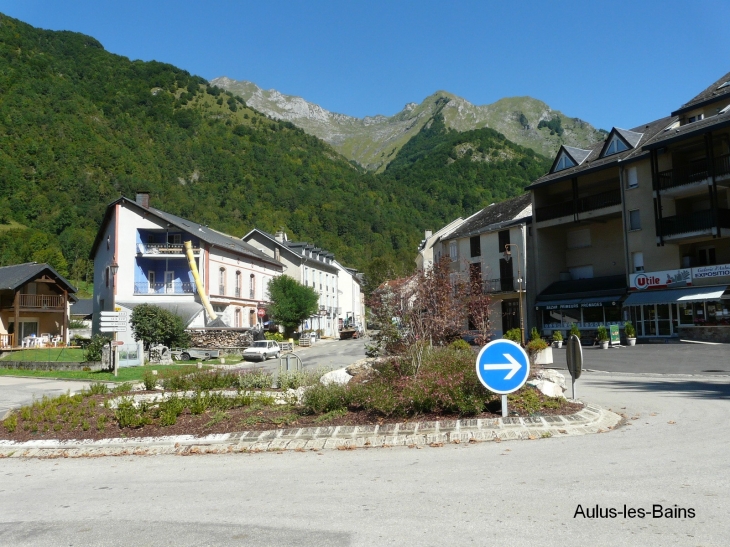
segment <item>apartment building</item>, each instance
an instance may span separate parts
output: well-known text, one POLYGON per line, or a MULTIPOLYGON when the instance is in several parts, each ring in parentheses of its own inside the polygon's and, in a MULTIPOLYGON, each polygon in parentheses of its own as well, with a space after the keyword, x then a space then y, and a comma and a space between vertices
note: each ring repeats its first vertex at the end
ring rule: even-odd
MULTIPOLYGON (((283 272, 282 264, 237 238, 150 206, 148 193, 138 193, 135 201, 122 197, 109 205, 91 251, 94 267, 93 332, 99 332, 100 311, 122 310, 130 311, 142 303, 154 304, 179 315, 190 329, 207 327, 212 320, 205 310, 184 249, 184 242, 190 241, 201 284, 214 312, 227 327, 238 328, 252 327, 265 320, 268 301, 267 287, 270 280, 283 272)), ((130 331, 117 334, 125 344, 134 342, 130 331)))
POLYGON ((433 248, 435 262, 449 256, 452 275, 468 276, 471 281, 479 281, 485 293, 491 295, 490 314, 490 325, 493 338, 500 338, 508 330, 520 327, 520 306, 524 315, 524 327, 534 324, 533 309, 527 296, 533 292, 534 280, 527 276, 527 258, 531 250, 530 226, 532 221, 532 206, 530 193, 499 203, 490 205, 457 224, 456 228, 442 235, 433 248))
POLYGON ((361 294, 359 281, 353 285, 352 274, 337 263, 333 254, 310 243, 290 241, 284 231, 271 234, 259 229, 253 229, 241 239, 282 265, 285 274, 314 289, 319 295, 319 313, 312 316, 301 326, 306 329, 322 330, 325 336, 338 337, 340 322, 349 316, 357 316, 363 321, 363 308, 354 303, 361 303, 361 299, 355 295, 361 294), (345 292, 349 296, 345 299, 341 298, 345 292))
POLYGON ((532 257, 537 276, 536 319, 544 334, 567 330, 574 323, 589 333, 600 325, 619 324, 631 319, 640 338, 679 336, 683 338, 730 341, 730 300, 726 288, 730 281, 730 89, 729 73, 666 117, 627 130, 614 127, 605 140, 586 150, 565 146, 559 149, 549 173, 532 183, 534 243, 532 257))

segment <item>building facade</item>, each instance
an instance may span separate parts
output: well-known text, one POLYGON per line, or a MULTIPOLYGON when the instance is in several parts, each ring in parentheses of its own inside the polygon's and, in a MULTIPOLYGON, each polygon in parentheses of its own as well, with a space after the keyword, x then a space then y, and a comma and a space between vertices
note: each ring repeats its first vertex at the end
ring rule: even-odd
POLYGON ((730 73, 666 117, 626 130, 614 127, 605 140, 586 150, 561 146, 549 173, 531 184, 534 215, 534 250, 531 258, 538 270, 536 308, 538 326, 548 335, 557 330, 566 331, 574 323, 589 332, 602 325, 633 323, 640 338, 669 337, 730 341, 730 296, 727 292, 730 274, 730 73))
MULTIPOLYGON (((99 332, 99 311, 130 310, 142 303, 158 305, 180 316, 189 328, 202 328, 210 325, 212 317, 205 311, 184 247, 189 240, 202 287, 215 314, 222 319, 224 326, 239 328, 252 327, 265 320, 268 297, 266 290, 269 281, 283 272, 282 265, 239 239, 149 206, 149 195, 139 193, 135 202, 123 197, 109 205, 91 252, 95 266, 93 332, 99 332)), ((128 344, 133 341, 132 332, 122 332, 116 337, 128 344)))
POLYGON ((448 257, 453 275, 468 276, 471 282, 478 281, 491 299, 489 318, 492 337, 499 338, 510 329, 520 328, 520 314, 522 309, 524 329, 533 324, 532 307, 527 296, 533 292, 533 280, 528 277, 527 258, 531 250, 530 241, 530 227, 532 219, 532 207, 530 194, 524 195, 489 206, 458 223, 456 228, 442 235, 433 247, 435 261, 448 257))

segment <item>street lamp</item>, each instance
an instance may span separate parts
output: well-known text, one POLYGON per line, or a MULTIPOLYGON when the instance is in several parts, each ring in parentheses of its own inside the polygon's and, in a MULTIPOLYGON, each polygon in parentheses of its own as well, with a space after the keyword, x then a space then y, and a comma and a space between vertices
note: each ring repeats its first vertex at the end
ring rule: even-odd
POLYGON ((504 260, 509 263, 512 256, 509 247, 515 247, 517 251, 517 274, 519 306, 521 340, 523 347, 525 344, 525 339, 523 315, 522 292, 522 283, 523 281, 521 271, 520 249, 518 245, 514 244, 505 244, 504 260))

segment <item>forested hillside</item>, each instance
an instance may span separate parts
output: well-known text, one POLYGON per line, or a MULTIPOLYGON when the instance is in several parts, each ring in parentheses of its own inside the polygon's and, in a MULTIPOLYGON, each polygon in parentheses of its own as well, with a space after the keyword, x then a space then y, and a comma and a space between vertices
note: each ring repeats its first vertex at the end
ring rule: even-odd
POLYGON ((47 261, 76 280, 88 276, 88 252, 106 205, 122 194, 132 198, 137 190, 151 191, 153 206, 240 236, 255 226, 271 232, 284 226, 293 238, 311 241, 335 253, 344 263, 364 270, 375 256, 402 267, 410 267, 424 228, 435 228, 457 216, 471 213, 494 200, 513 195, 546 169, 547 161, 487 130, 459 134, 445 129, 437 118, 406 146, 388 171, 376 177, 347 161, 324 142, 287 123, 272 120, 246 106, 244 101, 181 69, 164 63, 135 61, 106 52, 97 40, 77 33, 40 30, 0 14, 0 265, 30 260, 47 261), (468 158, 458 135, 483 134, 468 141, 489 151, 468 158))

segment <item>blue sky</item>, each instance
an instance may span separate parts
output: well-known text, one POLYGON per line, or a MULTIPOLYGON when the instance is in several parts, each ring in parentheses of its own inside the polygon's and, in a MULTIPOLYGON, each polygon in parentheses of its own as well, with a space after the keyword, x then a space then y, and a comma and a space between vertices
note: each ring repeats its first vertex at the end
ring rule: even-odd
POLYGON ((278 1, 128 0, 120 1, 92 0, 0 0, 0 12, 42 28, 79 31, 97 38, 108 51, 136 59, 165 61, 209 79, 223 75, 303 97, 329 110, 355 116, 397 113, 407 102, 418 102, 439 89, 447 90, 476 104, 488 104, 503 97, 527 95, 543 100, 553 108, 607 129, 613 126, 628 128, 664 116, 730 70, 730 42, 727 30, 730 8, 728 0, 658 1, 461 1, 278 1))

